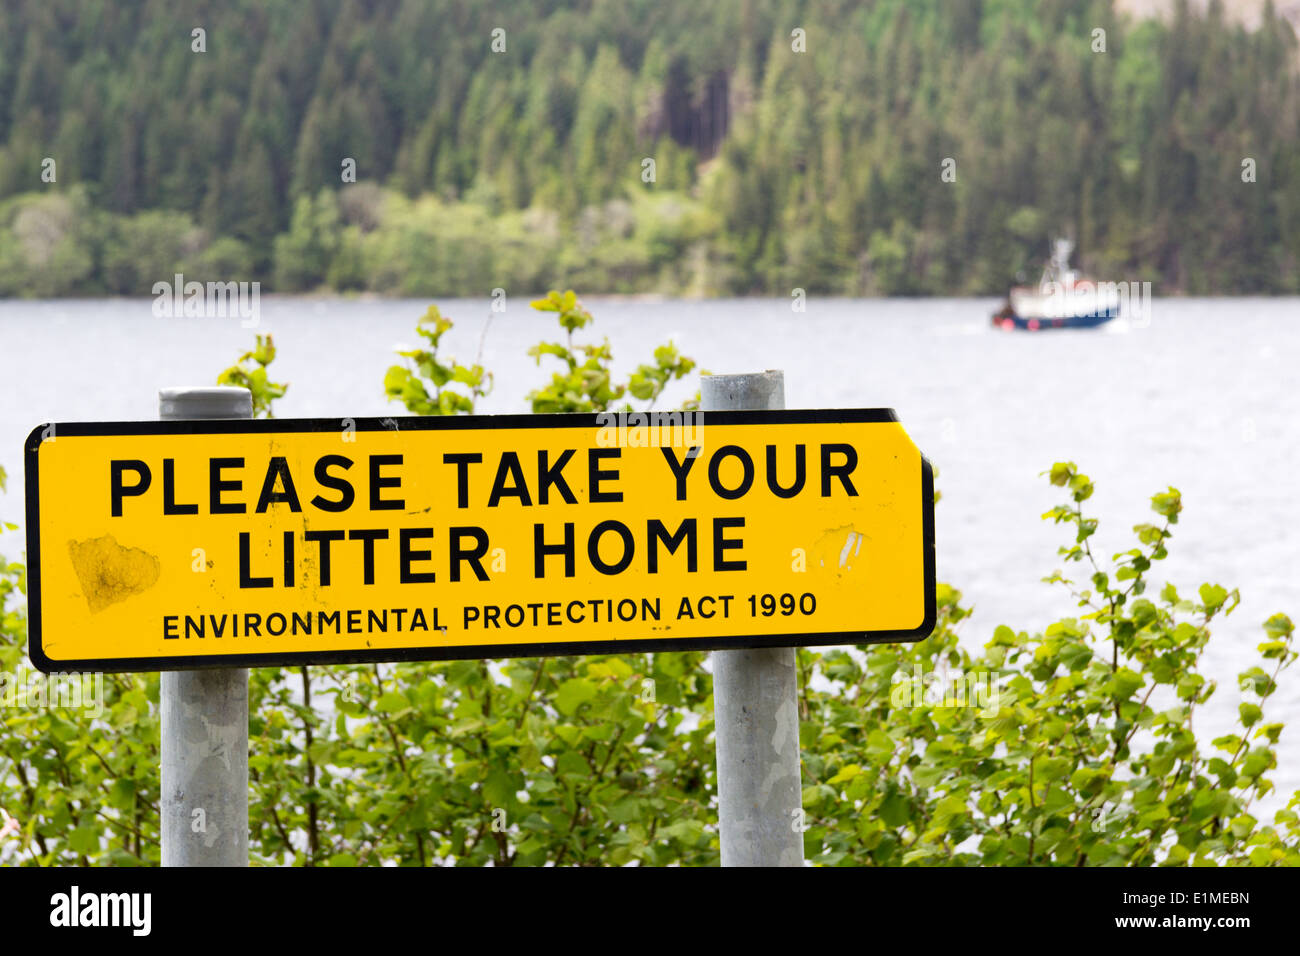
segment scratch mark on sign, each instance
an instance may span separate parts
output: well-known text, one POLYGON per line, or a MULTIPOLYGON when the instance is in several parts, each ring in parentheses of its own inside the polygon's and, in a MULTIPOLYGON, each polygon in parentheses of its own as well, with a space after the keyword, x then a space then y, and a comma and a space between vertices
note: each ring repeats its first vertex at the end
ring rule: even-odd
POLYGON ((845 568, 849 561, 850 557, 855 557, 860 551, 865 536, 855 531, 850 531, 847 537, 839 557, 839 568, 845 568))
POLYGON ((68 540, 68 549, 72 564, 92 614, 100 611, 135 594, 143 593, 157 583, 160 572, 160 563, 157 557, 143 550, 119 545, 110 534, 98 538, 82 541, 68 540))
POLYGON ((833 568, 840 574, 853 570, 853 560, 859 556, 867 536, 850 524, 829 530, 815 543, 813 556, 816 567, 833 568))

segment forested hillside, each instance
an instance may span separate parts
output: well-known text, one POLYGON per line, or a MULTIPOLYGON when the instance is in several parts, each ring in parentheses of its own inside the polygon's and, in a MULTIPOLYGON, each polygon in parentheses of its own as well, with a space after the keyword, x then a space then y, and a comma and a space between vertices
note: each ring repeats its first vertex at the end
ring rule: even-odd
POLYGON ((259 279, 278 292, 330 287, 427 296, 575 286, 590 292, 657 291, 675 294, 945 294, 1001 292, 1017 271, 1034 272, 1052 233, 1073 233, 1084 265, 1107 278, 1153 281, 1156 293, 1300 292, 1300 116, 1294 32, 1268 8, 1255 32, 1224 21, 1219 9, 1133 23, 1116 15, 1109 0, 577 0, 195 0, 6 0, 0 25, 0 295, 145 294, 178 270, 195 279, 259 279), (343 182, 352 159, 357 183, 343 182))

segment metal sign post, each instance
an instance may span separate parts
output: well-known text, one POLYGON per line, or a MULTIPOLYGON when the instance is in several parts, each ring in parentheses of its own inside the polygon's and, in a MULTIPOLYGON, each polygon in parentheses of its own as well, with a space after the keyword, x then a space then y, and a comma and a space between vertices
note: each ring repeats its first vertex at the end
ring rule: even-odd
MULTIPOLYGON (((202 671, 170 671, 161 673, 161 842, 163 866, 243 867, 248 865, 248 670, 244 668, 216 668, 202 671)), ((245 388, 233 387, 169 388, 159 391, 161 420, 252 419, 251 393, 245 388)))
MULTIPOLYGON (((721 858, 722 866, 803 866, 799 740, 795 651, 794 647, 769 647, 712 652, 721 858)), ((703 376, 701 382, 702 411, 784 410, 784 379, 781 370, 754 374, 703 376)))

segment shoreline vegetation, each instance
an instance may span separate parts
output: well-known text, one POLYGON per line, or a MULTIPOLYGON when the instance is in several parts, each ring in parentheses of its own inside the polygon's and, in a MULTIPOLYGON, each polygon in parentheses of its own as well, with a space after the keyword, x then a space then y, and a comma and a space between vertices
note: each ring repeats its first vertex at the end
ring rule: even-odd
POLYGON ((1293 27, 1268 7, 1255 30, 1179 4, 1167 19, 1128 19, 1108 0, 1070 2, 883 0, 868 5, 831 0, 695 5, 554 3, 541 15, 531 3, 433 5, 399 0, 236 0, 209 14, 202 50, 195 50, 188 13, 94 0, 15 0, 0 13, 0 297, 141 296, 178 272, 195 281, 259 281, 265 292, 358 291, 431 299, 572 286, 597 294, 747 295, 1000 296, 1019 275, 1035 276, 1056 233, 1074 237, 1081 269, 1106 281, 1150 281, 1156 294, 1300 294, 1300 59, 1293 27))

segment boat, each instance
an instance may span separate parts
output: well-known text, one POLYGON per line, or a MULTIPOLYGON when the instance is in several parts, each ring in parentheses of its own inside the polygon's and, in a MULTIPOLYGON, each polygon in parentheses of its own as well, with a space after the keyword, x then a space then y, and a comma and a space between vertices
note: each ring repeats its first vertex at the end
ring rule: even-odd
POLYGON ((1067 239, 1056 239, 1052 245, 1052 254, 1037 288, 1016 286, 1011 289, 1005 302, 991 319, 995 327, 1008 331, 1039 331, 1055 329, 1095 328, 1118 317, 1120 305, 1119 289, 1115 283, 1101 283, 1079 274, 1068 265, 1074 243, 1067 239))

